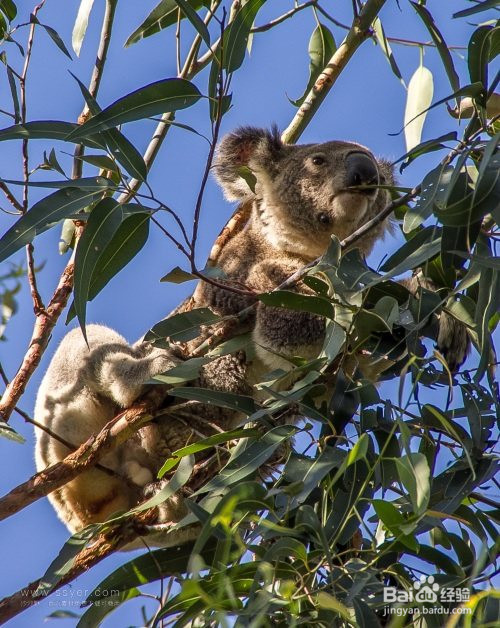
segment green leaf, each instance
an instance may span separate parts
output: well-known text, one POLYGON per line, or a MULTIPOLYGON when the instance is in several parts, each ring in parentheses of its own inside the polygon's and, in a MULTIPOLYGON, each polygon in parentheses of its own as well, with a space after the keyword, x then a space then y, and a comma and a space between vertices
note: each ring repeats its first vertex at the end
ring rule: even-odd
POLYGON ((78 243, 75 258, 74 285, 74 306, 84 337, 86 338, 85 324, 86 320, 86 304, 89 296, 94 274, 99 271, 98 263, 103 251, 117 231, 123 219, 122 207, 113 199, 108 197, 99 202, 89 215, 86 227, 78 243))
POLYGON ((440 243, 441 229, 434 226, 430 226, 422 229, 418 232, 383 263, 381 270, 385 272, 391 271, 391 275, 394 276, 419 265, 431 256, 436 254, 440 249, 440 243))
POLYGON ((252 398, 244 395, 214 390, 205 388, 189 387, 178 387, 169 391, 170 396, 178 397, 201 402, 205 404, 228 408, 249 415, 253 414, 257 410, 257 406, 252 398))
POLYGON ((1 0, 0 7, 2 11, 7 17, 10 22, 16 17, 17 13, 17 8, 12 0, 1 0))
POLYGON ((423 515, 427 508, 430 496, 430 469, 426 457, 421 453, 412 453, 401 458, 396 458, 395 462, 400 480, 408 492, 408 495, 412 503, 414 513, 418 515, 423 515))
POLYGON ((303 474, 300 479, 302 487, 299 493, 293 496, 288 506, 289 511, 294 509, 305 501, 314 488, 318 487, 327 474, 334 469, 339 469, 346 458, 345 452, 332 447, 326 447, 315 459, 300 458, 303 465, 307 462, 307 468, 303 469, 303 474))
MULTIPOLYGON (((106 143, 106 145, 115 158, 126 170, 131 175, 140 181, 147 179, 147 167, 142 156, 130 141, 117 129, 113 128, 106 131, 102 132, 102 136, 106 143)), ((86 86, 74 75, 70 72, 77 82, 84 97, 89 110, 93 116, 97 116, 102 111, 95 98, 93 98, 86 86)))
POLYGON ((133 599, 142 595, 141 591, 134 587, 115 594, 106 594, 105 600, 101 600, 97 603, 91 605, 80 618, 75 628, 94 628, 101 625, 102 621, 126 601, 133 599))
POLYGON ((72 33, 72 46, 77 58, 80 54, 81 46, 87 30, 90 13, 93 6, 94 0, 81 0, 72 33))
POLYGON ((407 124, 409 124, 420 116, 427 113, 432 109, 454 98, 469 96, 472 98, 477 98, 484 95, 484 86, 478 82, 463 87, 451 94, 435 102, 425 110, 418 113, 415 117, 405 124, 399 133, 403 130, 407 124))
POLYGON ((485 11, 491 8, 498 8, 498 0, 485 0, 468 9, 465 9, 453 14, 452 18, 466 17, 480 12, 485 11))
POLYGON ((163 465, 158 472, 158 478, 161 478, 179 463, 180 459, 188 455, 193 455, 197 453, 232 440, 243 438, 255 437, 259 436, 259 430, 255 429, 239 429, 214 435, 192 444, 177 450, 173 452, 163 465))
POLYGON ((15 431, 13 427, 6 422, 0 419, 0 436, 21 444, 25 443, 25 438, 15 431))
POLYGON ((336 50, 336 46, 334 38, 331 32, 327 27, 320 23, 315 29, 312 34, 309 42, 308 51, 310 60, 309 67, 309 80, 302 96, 298 99, 290 102, 296 107, 300 107, 308 94, 314 85, 322 70, 324 69, 336 50))
POLYGON ((221 471, 205 485, 194 494, 195 495, 227 487, 239 482, 253 473, 267 461, 278 447, 296 433, 297 428, 289 425, 283 425, 274 428, 265 434, 258 440, 251 442, 249 446, 240 453, 231 459, 221 471))
POLYGON ((373 29, 378 43, 388 61, 392 71, 399 80, 405 86, 404 80, 396 61, 388 40, 385 34, 382 24, 379 17, 376 17, 372 24, 373 29))
POLYGON ((71 60, 72 58, 70 53, 63 41, 55 29, 40 22, 36 16, 32 13, 30 16, 30 23, 34 23, 44 28, 47 33, 59 49, 71 60))
POLYGON ((334 309, 332 303, 328 300, 319 296, 306 295, 299 293, 283 290, 278 290, 272 292, 260 294, 258 297, 265 305, 269 306, 295 310, 296 311, 308 312, 333 319, 334 313, 334 309))
MULTIPOLYGON (((149 232, 149 215, 139 213, 126 217, 120 225, 100 255, 92 275, 87 300, 92 301, 107 284, 113 278, 134 258, 143 247, 147 240, 149 232)), ((69 309, 66 324, 76 315, 74 302, 69 309)))
MULTIPOLYGON (((115 184, 110 179, 100 176, 95 177, 85 177, 78 179, 69 179, 54 181, 30 181, 29 184, 32 187, 47 188, 57 188, 61 189, 76 188, 83 190, 97 190, 104 191, 105 189, 114 188, 115 184)), ((17 185, 24 185, 24 182, 20 180, 0 179, 0 181, 4 181, 5 183, 17 185)))
POLYGON ((152 341, 165 338, 169 338, 173 341, 182 342, 186 342, 195 338, 200 335, 200 327, 203 325, 209 325, 220 321, 222 318, 215 314, 209 308, 199 308, 190 311, 177 314, 161 321, 154 326, 145 336, 145 341, 152 341))
POLYGON ((264 4, 265 0, 248 0, 244 5, 239 8, 232 22, 226 29, 223 34, 222 59, 222 67, 229 72, 233 72, 239 68, 242 64, 244 59, 251 27, 260 8, 264 4))
POLYGON ((200 35, 207 45, 210 47, 210 35, 207 27, 203 21, 199 16, 196 11, 186 0, 174 0, 179 7, 183 13, 200 35))
POLYGON ((10 66, 6 65, 6 70, 10 89, 13 103, 14 113, 14 118, 17 124, 20 120, 20 108, 18 96, 17 92, 17 88, 13 72, 10 66))
POLYGON ((177 266, 170 271, 160 279, 160 282, 168 282, 172 283, 179 284, 196 279, 197 277, 186 271, 177 266))
POLYGON ((201 98, 201 94, 195 85, 185 79, 171 78, 151 83, 130 93, 116 101, 76 129, 68 136, 68 140, 90 136, 95 133, 107 130, 121 124, 189 107, 201 98))
POLYGON ((102 170, 108 170, 117 173, 119 172, 116 164, 111 158, 106 155, 83 155, 78 158, 83 162, 88 163, 102 170))
MULTIPOLYGON (((449 80, 453 90, 456 91, 460 88, 460 83, 458 75, 454 67, 453 60, 449 49, 442 35, 434 21, 433 16, 426 7, 415 2, 410 2, 427 28, 430 34, 440 56, 449 80)), ((470 81, 475 83, 475 80, 470 81)))
POLYGON ((407 166, 415 159, 420 156, 427 153, 439 150, 446 147, 442 142, 451 141, 457 141, 457 132, 450 132, 439 137, 422 142, 401 157, 396 160, 393 164, 396 164, 401 161, 400 172, 402 173, 407 166))
POLYGON ((407 151, 411 151, 415 146, 420 145, 423 126, 425 120, 425 116, 430 107, 434 90, 433 80, 433 76, 429 69, 428 69, 421 64, 414 73, 411 78, 408 85, 407 99, 404 117, 404 129, 407 151))
MULTIPOLYGON (((161 0, 158 4, 141 24, 128 38, 125 44, 126 47, 158 32, 176 23, 178 18, 179 8, 174 0, 161 0)), ((190 6, 196 11, 206 4, 201 0, 188 0, 190 6)))
POLYGON ((452 167, 440 164, 427 174, 424 178, 421 184, 422 191, 418 200, 415 206, 409 208, 405 215, 403 229, 405 234, 412 232, 415 229, 431 215, 433 210, 435 201, 441 190, 446 188, 454 171, 452 167))
POLYGON ((202 357, 196 357, 185 360, 176 366, 161 374, 155 375, 152 380, 154 383, 159 382, 174 385, 193 380, 199 376, 201 367, 210 362, 210 358, 202 357))
MULTIPOLYGON (((89 595, 86 602, 102 602, 103 592, 112 591, 118 593, 128 590, 132 587, 138 586, 161 579, 167 574, 180 575, 188 570, 189 561, 192 555, 192 544, 185 543, 174 548, 170 547, 146 552, 125 563, 116 569, 103 580, 98 585, 89 595)), ((210 546, 205 546, 202 555, 209 565, 212 561, 215 553, 215 543, 210 546)))
MULTIPOLYGON (((34 121, 23 124, 17 124, 0 130, 0 141, 16 139, 52 139, 64 141, 80 142, 80 139, 76 140, 68 140, 68 135, 79 129, 79 125, 74 123, 59 121, 50 121, 34 121)), ((88 137, 81 140, 87 147, 105 149, 107 145, 98 137, 88 137)))
MULTIPOLYGON (((474 31, 470 39, 468 47, 468 66, 471 83, 480 82, 486 89, 488 86, 488 63, 490 59, 491 36, 495 29, 489 25, 483 25, 474 31)), ((483 105, 486 106, 486 100, 484 99, 483 105)))
POLYGON ((32 241, 36 235, 41 233, 59 221, 87 207, 101 195, 102 190, 89 190, 73 188, 65 188, 57 191, 38 202, 11 227, 0 239, 0 262, 4 260, 21 248, 32 241))

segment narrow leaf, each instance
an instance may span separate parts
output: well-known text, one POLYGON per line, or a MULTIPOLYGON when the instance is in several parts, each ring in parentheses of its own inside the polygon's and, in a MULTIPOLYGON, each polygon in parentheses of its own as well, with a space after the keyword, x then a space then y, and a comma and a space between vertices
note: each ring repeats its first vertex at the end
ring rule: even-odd
MULTIPOLYGON (((79 125, 68 122, 47 120, 49 121, 34 121, 23 124, 17 124, 0 130, 0 141, 20 139, 52 139, 64 141, 80 142, 80 139, 76 140, 68 140, 68 135, 79 129, 79 125)), ((99 137, 92 137, 82 138, 82 143, 92 148, 98 148, 105 149, 106 145, 99 137)))
POLYGON ((378 43, 388 61, 392 71, 399 80, 405 86, 404 80, 396 61, 388 40, 386 36, 381 22, 379 17, 376 17, 372 25, 378 43))
POLYGON ((174 0, 179 7, 183 13, 200 35, 207 45, 210 47, 210 35, 207 27, 203 21, 199 16, 194 8, 185 0, 174 0))
POLYGON ((94 0, 81 0, 77 15, 72 32, 72 46, 76 56, 80 55, 81 46, 87 30, 90 13, 93 6, 94 0))
POLYGON ((481 12, 485 11, 491 8, 498 8, 498 0, 485 0, 468 9, 465 9, 453 14, 452 18, 466 17, 481 12))
POLYGON ((75 188, 65 188, 57 191, 38 202, 5 233, 0 240, 0 262, 4 260, 25 245, 31 242, 35 236, 61 220, 87 207, 99 197, 101 191, 79 189, 75 188))
POLYGON ((421 65, 415 72, 410 80, 408 87, 407 99, 404 118, 404 128, 407 151, 409 151, 420 143, 423 126, 425 119, 425 113, 432 101, 433 91, 434 90, 432 73, 425 67, 421 65))
POLYGON ((123 215, 121 206, 112 198, 108 197, 98 203, 89 216, 86 227, 78 243, 75 258, 74 287, 74 303, 75 311, 80 323, 84 337, 86 338, 85 326, 86 316, 86 306, 94 273, 98 270, 98 261, 104 249, 109 243, 116 232, 122 220, 123 215))
POLYGON ((223 34, 223 49, 222 54, 223 58, 222 65, 228 72, 233 72, 239 68, 242 64, 244 59, 251 28, 258 11, 266 0, 248 0, 237 12, 233 22, 228 26, 223 34))
POLYGON ((287 425, 283 425, 272 429, 259 439, 253 442, 238 455, 231 459, 225 467, 213 478, 205 485, 195 493, 195 495, 227 487, 239 482, 253 473, 267 461, 280 444, 292 437, 298 429, 293 426, 287 425))
POLYGON ((199 335, 201 326, 215 323, 221 320, 219 316, 215 314, 208 308, 200 308, 176 314, 157 323, 145 336, 145 340, 152 341, 165 338, 169 338, 173 341, 186 342, 195 338, 199 335))
POLYGON ((71 55, 69 51, 61 38, 55 29, 40 22, 34 14, 30 14, 30 22, 38 25, 44 28, 44 29, 59 49, 70 59, 72 59, 71 55))
MULTIPOLYGON (((126 47, 158 32, 176 23, 179 10, 175 0, 161 0, 159 3, 150 13, 137 29, 129 36, 125 44, 126 47)), ((201 0, 189 0, 190 6, 195 10, 200 9, 205 3, 201 0)))
POLYGON ((184 79, 172 78, 154 82, 136 90, 119 99, 82 125, 77 128, 67 139, 85 137, 117 126, 124 123, 146 118, 152 116, 189 107, 201 98, 201 94, 195 85, 184 79))
POLYGON ((309 80, 302 96, 295 101, 291 101, 294 106, 300 107, 307 95, 314 85, 321 72, 325 67, 333 55, 336 49, 335 41, 331 32, 327 27, 322 24, 318 24, 312 34, 309 42, 308 51, 310 60, 309 67, 309 80))
MULTIPOLYGON (((102 135, 108 148, 115 158, 126 170, 132 176, 141 181, 147 179, 147 167, 142 156, 130 141, 117 129, 113 128, 103 132, 102 135)), ((89 110, 93 116, 98 115, 102 110, 87 88, 75 75, 70 72, 77 82, 84 97, 89 110)))
POLYGON ((440 56, 449 80, 453 90, 456 91, 460 88, 460 84, 458 75, 454 67, 453 60, 450 51, 429 10, 424 6, 415 2, 410 2, 427 28, 431 36, 440 56))

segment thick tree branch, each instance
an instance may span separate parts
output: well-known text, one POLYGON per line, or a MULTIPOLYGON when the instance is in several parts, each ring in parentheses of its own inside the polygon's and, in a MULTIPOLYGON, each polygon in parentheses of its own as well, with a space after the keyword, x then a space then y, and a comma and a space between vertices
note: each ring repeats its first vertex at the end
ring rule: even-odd
MULTIPOLYGON (((157 516, 156 509, 150 509, 125 519, 97 537, 90 546, 85 548, 76 556, 72 567, 55 586, 51 589, 50 593, 54 592, 75 579, 108 556, 141 536, 145 536, 147 541, 148 526, 155 523, 157 516)), ((42 582, 41 578, 0 601, 0 623, 4 623, 30 606, 35 604, 47 597, 47 591, 36 592, 42 582)), ((206 461, 195 464, 190 478, 186 486, 186 492, 195 491, 203 486, 206 482, 208 477, 212 477, 221 467, 225 461, 221 458, 213 457, 207 465, 206 461)), ((165 577, 170 574, 161 574, 165 577)))

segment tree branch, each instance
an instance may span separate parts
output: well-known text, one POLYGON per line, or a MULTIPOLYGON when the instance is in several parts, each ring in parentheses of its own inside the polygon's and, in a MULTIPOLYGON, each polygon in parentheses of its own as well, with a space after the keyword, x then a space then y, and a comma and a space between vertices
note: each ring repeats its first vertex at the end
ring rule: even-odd
POLYGON ((346 37, 317 79, 313 87, 300 107, 289 125, 282 135, 283 142, 291 143, 296 142, 308 124, 356 50, 365 40, 371 37, 370 26, 384 4, 386 0, 367 0, 360 14, 355 19, 346 37))
MULTIPOLYGON (((84 548, 75 558, 71 568, 55 585, 49 592, 52 593, 69 583, 114 552, 135 540, 140 536, 145 536, 147 541, 148 526, 155 523, 157 516, 156 508, 153 508, 128 517, 98 536, 89 547, 84 548)), ((0 623, 4 623, 30 606, 46 598, 48 594, 45 589, 36 594, 37 590, 42 582, 41 578, 0 601, 0 623)), ((195 491, 206 483, 208 477, 213 476, 225 462, 222 458, 213 457, 208 464, 206 460, 195 465, 188 483, 186 487, 188 491, 195 491)))
MULTIPOLYGON (((7 387, 0 401, 0 418, 7 422, 29 380, 39 363, 47 345, 52 331, 58 319, 65 307, 73 288, 74 256, 72 256, 62 274, 57 287, 47 307, 44 308, 36 286, 32 249, 32 245, 28 245, 27 249, 28 263, 28 274, 35 307, 36 319, 29 347, 15 376, 7 387)), ((99 86, 106 57, 111 31, 113 15, 117 0, 107 0, 106 8, 96 61, 90 84, 90 91, 95 95, 99 86)), ((83 224, 76 227, 75 237, 77 242, 83 230, 83 224)), ((28 65, 25 60, 24 76, 28 65)), ((35 10, 44 5, 42 1, 35 10)), ((30 36, 32 42, 31 29, 30 36)))

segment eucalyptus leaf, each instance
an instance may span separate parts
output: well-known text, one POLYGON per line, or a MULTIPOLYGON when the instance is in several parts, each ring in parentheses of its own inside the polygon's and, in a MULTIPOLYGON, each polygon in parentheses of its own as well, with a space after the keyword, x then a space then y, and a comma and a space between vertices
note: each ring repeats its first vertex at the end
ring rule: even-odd
POLYGON ((75 258, 74 287, 74 308, 85 338, 86 334, 85 328, 86 318, 86 304, 89 298, 93 277, 99 270, 99 260, 103 252, 117 231, 123 219, 122 207, 113 199, 108 197, 98 203, 89 216, 86 227, 78 243, 75 258))
POLYGON ((38 202, 11 227, 0 239, 0 261, 4 260, 34 239, 34 237, 65 218, 91 205, 101 194, 103 189, 80 189, 71 187, 59 190, 38 202))
POLYGON ((201 98, 201 94, 195 85, 185 79, 171 78, 154 82, 136 90, 119 99, 83 124, 77 127, 66 139, 70 141, 76 138, 80 139, 91 136, 95 133, 105 131, 124 123, 146 118, 167 112, 179 110, 193 105, 201 98))

